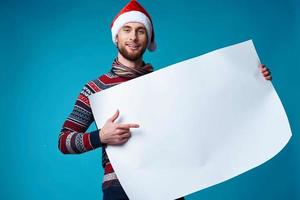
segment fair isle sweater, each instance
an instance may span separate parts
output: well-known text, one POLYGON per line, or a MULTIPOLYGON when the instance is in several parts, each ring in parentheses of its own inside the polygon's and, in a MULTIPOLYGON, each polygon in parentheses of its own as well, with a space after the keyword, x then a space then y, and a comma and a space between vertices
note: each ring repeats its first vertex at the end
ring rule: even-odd
POLYGON ((65 154, 80 154, 97 148, 102 147, 102 165, 104 169, 104 175, 102 185, 103 190, 107 189, 112 186, 119 186, 120 184, 109 160, 105 150, 106 145, 101 143, 99 135, 99 129, 91 132, 86 132, 90 125, 94 122, 94 118, 91 109, 88 97, 92 94, 96 93, 131 79, 131 78, 120 77, 111 71, 88 83, 83 87, 75 103, 73 110, 64 123, 59 136, 58 147, 61 152, 65 154))

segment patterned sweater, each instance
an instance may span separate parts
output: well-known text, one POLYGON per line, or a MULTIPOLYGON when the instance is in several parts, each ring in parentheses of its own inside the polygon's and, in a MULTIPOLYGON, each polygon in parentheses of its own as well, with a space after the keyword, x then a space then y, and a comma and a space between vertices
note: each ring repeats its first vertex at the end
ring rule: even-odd
POLYGON ((131 78, 120 77, 111 71, 88 83, 83 87, 75 103, 73 110, 64 123, 59 136, 58 147, 61 152, 65 154, 78 154, 86 152, 97 148, 102 146, 102 165, 104 169, 104 176, 102 184, 102 189, 104 190, 114 185, 120 185, 115 173, 111 165, 105 150, 106 145, 101 143, 99 135, 99 130, 96 130, 89 133, 86 131, 90 125, 94 122, 94 118, 91 109, 88 97, 92 94, 111 87, 131 79, 131 78))

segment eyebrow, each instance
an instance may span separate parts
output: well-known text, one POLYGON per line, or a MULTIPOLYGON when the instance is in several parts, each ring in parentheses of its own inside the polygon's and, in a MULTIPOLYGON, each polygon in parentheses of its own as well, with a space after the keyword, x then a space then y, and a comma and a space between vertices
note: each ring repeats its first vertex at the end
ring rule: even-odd
MULTIPOLYGON (((140 27, 135 28, 139 30, 140 29, 146 30, 147 29, 141 26, 138 26, 140 27)), ((125 29, 123 28, 128 28, 133 29, 131 28, 133 27, 126 25, 121 28, 125 29)))

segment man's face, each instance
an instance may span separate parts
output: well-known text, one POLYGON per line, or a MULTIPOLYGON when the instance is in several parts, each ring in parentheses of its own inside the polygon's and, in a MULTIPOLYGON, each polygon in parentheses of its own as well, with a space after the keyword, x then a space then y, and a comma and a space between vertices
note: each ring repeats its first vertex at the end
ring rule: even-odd
POLYGON ((123 26, 118 33, 116 37, 117 45, 117 47, 122 56, 127 59, 132 61, 136 61, 137 60, 142 56, 146 49, 147 45, 147 33, 146 29, 143 24, 134 22, 130 23, 128 23, 123 26))

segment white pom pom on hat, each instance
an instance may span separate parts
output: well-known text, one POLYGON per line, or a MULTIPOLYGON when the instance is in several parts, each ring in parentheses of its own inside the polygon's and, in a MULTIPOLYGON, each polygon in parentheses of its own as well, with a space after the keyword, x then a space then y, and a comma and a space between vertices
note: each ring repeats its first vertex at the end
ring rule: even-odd
POLYGON ((152 21, 150 16, 144 8, 135 0, 131 0, 116 16, 111 24, 112 39, 115 45, 116 43, 116 36, 119 31, 124 24, 131 22, 137 22, 142 23, 145 27, 147 31, 148 39, 149 37, 148 42, 147 49, 150 51, 155 51, 156 47, 156 43, 154 39, 154 30, 152 21))

